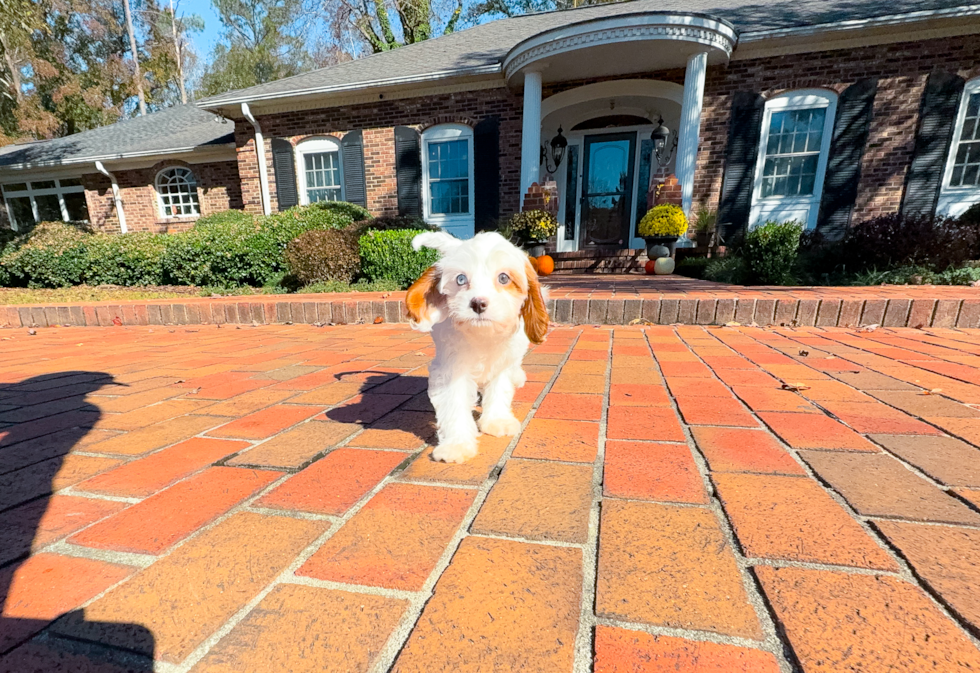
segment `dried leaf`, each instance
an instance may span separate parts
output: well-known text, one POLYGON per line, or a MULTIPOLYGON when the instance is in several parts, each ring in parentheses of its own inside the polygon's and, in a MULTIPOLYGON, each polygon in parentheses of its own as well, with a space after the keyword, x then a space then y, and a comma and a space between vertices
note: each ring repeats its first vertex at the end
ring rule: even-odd
POLYGON ((875 331, 880 325, 878 324, 874 324, 861 328, 860 332, 866 332, 866 333, 875 331))
POLYGON ((942 388, 937 388, 935 389, 927 390, 923 390, 918 394, 923 395, 931 395, 938 394, 942 392, 942 388))
POLYGON ((378 316, 373 320, 374 324, 381 324, 384 322, 384 318, 380 316, 378 316))
POLYGON ((640 318, 631 320, 628 324, 631 325, 653 325, 655 324, 647 320, 640 318))
POLYGON ((117 316, 112 319, 112 324, 117 327, 122 325, 122 320, 117 316))
POLYGON ((37 330, 33 328, 31 328, 28 330, 28 334, 31 335, 35 335, 37 334, 37 330))
POLYGON ((795 384, 788 384, 784 383, 781 385, 781 389, 793 392, 796 392, 810 389, 810 386, 803 384, 799 383, 795 384))
POLYGON ((738 327, 742 324, 736 321, 732 321, 725 323, 726 328, 727 327, 738 327))
POLYGON ((809 351, 801 349, 800 351, 799 349, 799 355, 803 357, 805 357, 809 356, 809 351))

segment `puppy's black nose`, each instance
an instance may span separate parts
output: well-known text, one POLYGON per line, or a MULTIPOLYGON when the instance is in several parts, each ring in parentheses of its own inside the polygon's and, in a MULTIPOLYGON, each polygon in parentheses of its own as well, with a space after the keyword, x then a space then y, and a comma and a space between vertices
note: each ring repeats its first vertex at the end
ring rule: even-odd
POLYGON ((488 305, 488 301, 484 298, 473 298, 470 303, 470 306, 473 311, 478 314, 482 314, 486 309, 488 305))

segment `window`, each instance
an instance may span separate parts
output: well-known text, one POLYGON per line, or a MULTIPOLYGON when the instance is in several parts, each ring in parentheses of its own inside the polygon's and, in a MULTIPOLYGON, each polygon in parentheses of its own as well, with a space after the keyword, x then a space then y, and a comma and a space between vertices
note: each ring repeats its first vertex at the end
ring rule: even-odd
POLYGON ((797 220, 809 228, 815 228, 826 167, 836 107, 836 94, 829 91, 811 90, 791 92, 771 99, 766 103, 757 163, 750 225, 755 226, 770 220, 786 221, 797 220))
POLYGON ((88 221, 89 217, 83 186, 79 178, 63 178, 6 184, 2 186, 2 192, 7 209, 8 215, 14 229, 24 231, 31 229, 37 222, 54 221, 88 221))
POLYGON ((328 138, 316 138, 300 142, 296 148, 300 187, 300 203, 304 205, 321 201, 340 201, 344 200, 343 185, 343 174, 340 147, 338 141, 328 138))
POLYGON ((433 126, 422 134, 422 157, 424 213, 427 221, 445 228, 458 237, 467 238, 473 235, 475 223, 474 208, 474 183, 473 130, 468 126, 453 124, 433 126))
POLYGON ((957 124, 957 133, 958 137, 954 145, 952 170, 949 182, 949 187, 980 187, 980 81, 976 81, 974 86, 964 92, 964 97, 961 107, 962 121, 957 124))
POLYGON ((195 216, 200 214, 196 180, 191 170, 183 167, 173 167, 162 170, 156 177, 156 187, 160 202, 160 207, 163 217, 195 216))

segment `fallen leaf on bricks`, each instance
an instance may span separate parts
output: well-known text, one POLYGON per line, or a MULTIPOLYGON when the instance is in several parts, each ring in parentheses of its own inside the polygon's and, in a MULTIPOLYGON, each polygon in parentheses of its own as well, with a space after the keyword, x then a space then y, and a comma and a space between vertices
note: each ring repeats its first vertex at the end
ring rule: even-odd
POLYGON ((798 383, 799 384, 790 384, 782 383, 781 389, 793 392, 801 391, 810 389, 810 386, 798 383))
POLYGON ((726 322, 724 326, 729 327, 740 327, 742 323, 735 321, 728 321, 730 322, 726 322))
POLYGON ((872 324, 861 329, 860 331, 862 332, 866 332, 866 333, 875 331, 880 325, 878 324, 872 324))
POLYGON ((923 395, 931 395, 938 394, 942 392, 942 388, 935 388, 937 389, 925 390, 921 391, 920 394, 923 395))
POLYGON ((112 319, 112 324, 115 326, 121 326, 122 324, 122 320, 117 316, 112 319))
MULTIPOLYGON (((644 319, 639 318, 631 320, 628 324, 631 325, 654 325, 654 323, 644 319)), ((557 325, 557 323, 550 323, 553 325, 557 325)))
POLYGON ((31 328, 31 329, 28 330, 28 334, 31 335, 36 335, 37 333, 36 329, 31 328))
POLYGON ((374 324, 382 324, 384 321, 383 317, 379 316, 378 316, 373 320, 374 324))
POLYGON ((805 357, 809 356, 809 351, 803 350, 799 350, 799 355, 803 357, 805 357))

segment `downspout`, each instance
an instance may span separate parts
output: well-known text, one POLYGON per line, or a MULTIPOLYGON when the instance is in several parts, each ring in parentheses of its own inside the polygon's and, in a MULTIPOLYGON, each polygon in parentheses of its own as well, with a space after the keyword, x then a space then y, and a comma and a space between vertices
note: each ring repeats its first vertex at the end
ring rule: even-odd
POLYGON ((101 161, 95 161, 95 168, 102 174, 110 179, 115 207, 120 226, 121 233, 127 233, 128 231, 123 205, 117 180, 115 176, 107 170, 101 161))
POLYGON ((270 198, 264 141, 261 127, 259 123, 252 114, 247 103, 242 102, 241 107, 242 112, 245 117, 253 126, 255 130, 255 139, 259 173, 260 187, 263 211, 265 215, 271 215, 270 198))

